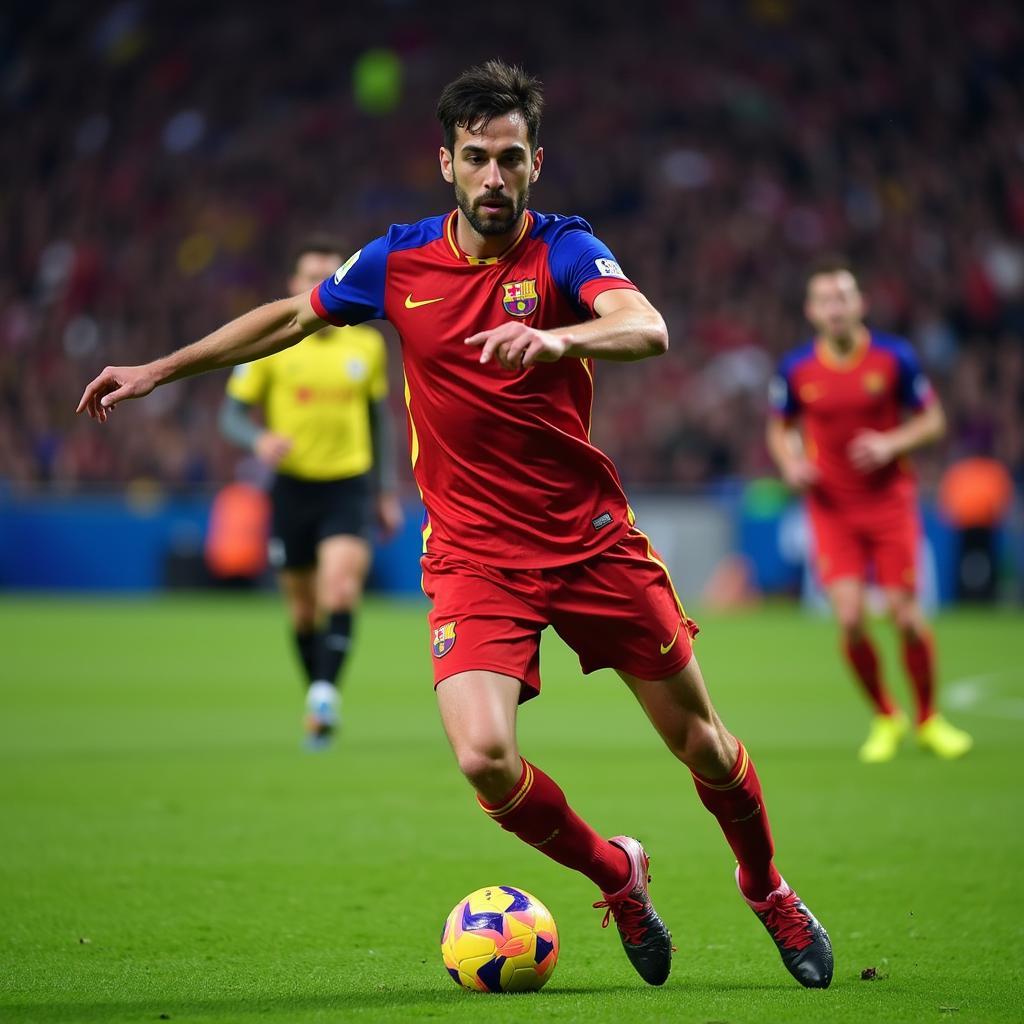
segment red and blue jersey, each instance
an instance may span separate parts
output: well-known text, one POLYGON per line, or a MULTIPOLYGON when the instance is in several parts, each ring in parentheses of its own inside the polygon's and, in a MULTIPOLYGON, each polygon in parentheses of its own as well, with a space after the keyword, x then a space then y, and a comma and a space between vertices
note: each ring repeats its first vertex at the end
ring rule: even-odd
POLYGON ((921 368, 915 352, 906 340, 879 332, 863 330, 854 350, 841 360, 820 340, 813 340, 785 355, 771 384, 770 399, 774 414, 801 425, 807 457, 818 467, 820 478, 810 495, 831 502, 852 502, 913 493, 913 476, 906 460, 900 459, 868 474, 859 471, 849 459, 849 446, 854 437, 862 431, 888 431, 900 425, 905 411, 918 412, 935 399, 932 388, 921 368))
POLYGON ((498 567, 543 568, 579 561, 611 545, 628 529, 632 519, 614 464, 589 441, 594 372, 591 360, 568 358, 515 371, 505 370, 495 361, 479 364, 480 348, 465 345, 465 338, 516 318, 539 330, 565 327, 593 317, 596 296, 612 288, 636 289, 583 219, 527 212, 519 236, 501 257, 483 259, 467 256, 458 245, 455 232, 457 211, 409 225, 396 225, 354 255, 310 294, 316 315, 333 324, 352 325, 376 318, 391 321, 401 338, 413 470, 427 513, 424 531, 425 550, 463 556, 498 567))

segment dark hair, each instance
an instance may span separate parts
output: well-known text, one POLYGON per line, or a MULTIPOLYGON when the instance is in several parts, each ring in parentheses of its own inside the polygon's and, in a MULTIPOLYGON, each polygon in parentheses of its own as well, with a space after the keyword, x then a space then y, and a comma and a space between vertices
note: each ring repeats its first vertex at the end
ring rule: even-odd
POLYGON ((805 283, 809 287, 811 280, 817 276, 844 273, 848 273, 856 279, 856 275, 849 260, 841 254, 835 253, 828 253, 815 260, 807 274, 805 283))
POLYGON ((542 86, 539 80, 527 75, 522 68, 494 59, 468 69, 447 85, 441 93, 436 112, 443 129, 443 144, 451 153, 454 149, 455 131, 457 127, 478 130, 485 128, 493 118, 515 111, 521 112, 526 123, 528 140, 532 150, 536 150, 543 104, 542 86))
POLYGON ((290 274, 295 273, 299 262, 302 257, 308 254, 322 255, 326 256, 330 255, 343 256, 344 250, 337 239, 325 234, 309 235, 293 248, 290 262, 286 271, 290 274))

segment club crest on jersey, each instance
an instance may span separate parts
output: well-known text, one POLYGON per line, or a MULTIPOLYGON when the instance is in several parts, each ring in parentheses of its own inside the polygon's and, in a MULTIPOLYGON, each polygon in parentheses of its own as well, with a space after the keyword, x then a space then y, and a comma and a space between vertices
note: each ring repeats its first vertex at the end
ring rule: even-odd
POLYGON ((433 630, 432 648, 435 657, 440 658, 447 654, 454 645, 457 638, 455 628, 458 620, 452 620, 433 630))
POLYGON ((862 380, 863 386, 868 393, 872 395, 877 395, 882 393, 885 388, 885 379, 883 374, 878 371, 869 371, 864 374, 862 380))
POLYGON ((536 279, 527 279, 518 281, 503 283, 503 306, 506 312, 516 317, 526 317, 535 311, 539 300, 536 289, 536 279))

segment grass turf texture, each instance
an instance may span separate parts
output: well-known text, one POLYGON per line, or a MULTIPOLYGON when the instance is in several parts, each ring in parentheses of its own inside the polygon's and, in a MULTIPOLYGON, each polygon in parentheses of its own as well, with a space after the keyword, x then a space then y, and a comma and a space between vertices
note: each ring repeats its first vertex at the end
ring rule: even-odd
MULTIPOLYGON (((976 703, 953 717, 976 734, 977 748, 963 763, 944 764, 908 746, 894 764, 867 768, 854 759, 868 719, 836 656, 832 627, 785 608, 704 620, 697 650, 720 712, 756 757, 775 829, 780 867, 830 929, 838 963, 831 991, 804 992, 786 974, 769 939, 733 889, 731 859, 716 826, 617 679, 607 672, 583 680, 571 655, 553 636, 544 646, 545 693, 520 713, 522 749, 563 785, 575 807, 601 831, 639 835, 652 853, 653 894, 679 945, 672 976, 663 990, 646 988, 629 967, 613 930, 601 931, 593 886, 505 835, 479 812, 447 749, 434 708, 423 607, 372 602, 361 617, 348 675, 343 736, 335 749, 317 756, 300 750, 301 700, 279 603, 269 596, 164 599, 144 602, 11 598, 0 601, 0 1021, 386 1021, 482 1017, 493 1024, 540 1014, 549 1021, 994 1021, 1019 1019, 1022 941, 1020 758, 1024 637, 1019 615, 957 613, 938 621, 941 666, 946 680, 992 675, 975 688, 976 703), (560 928, 561 958, 552 980, 540 995, 499 997, 464 993, 444 973, 437 945, 442 921, 457 899, 484 884, 520 885, 548 904, 560 928)), ((905 695, 891 641, 883 644, 893 688, 905 695)))

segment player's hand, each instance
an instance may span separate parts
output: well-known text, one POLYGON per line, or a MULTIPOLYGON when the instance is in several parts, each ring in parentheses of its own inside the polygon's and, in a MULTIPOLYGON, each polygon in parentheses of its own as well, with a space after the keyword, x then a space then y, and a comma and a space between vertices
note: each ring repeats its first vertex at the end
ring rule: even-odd
POLYGON ((76 409, 77 414, 86 411, 90 417, 101 422, 105 422, 109 414, 120 401, 135 398, 140 398, 150 393, 156 385, 157 381, 148 366, 112 367, 108 366, 87 386, 76 409))
POLYGON ((483 365, 495 357, 505 369, 516 370, 528 367, 536 362, 555 362, 565 354, 572 340, 572 336, 534 329, 520 322, 510 321, 492 329, 483 331, 468 337, 465 341, 466 345, 479 346, 481 350, 479 361, 483 365))
POLYGON ((293 447, 292 439, 274 433, 270 431, 265 431, 258 436, 253 446, 253 452, 263 463, 272 468, 276 468, 293 447))
POLYGON ((806 490, 818 481, 820 474, 817 466, 805 458, 801 457, 788 461, 782 470, 782 475, 785 482, 791 489, 801 492, 806 490))
POLYGON ((868 473, 878 469, 893 461, 897 454, 893 444, 886 433, 868 430, 857 434, 848 446, 848 455, 853 466, 862 473, 868 473))
POLYGON ((388 541, 398 533, 404 523, 404 515, 400 501, 395 493, 383 493, 378 496, 377 503, 377 514, 378 526, 383 540, 388 541))

